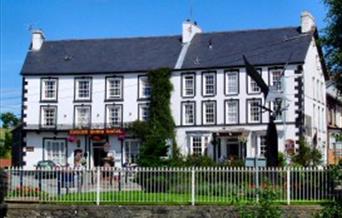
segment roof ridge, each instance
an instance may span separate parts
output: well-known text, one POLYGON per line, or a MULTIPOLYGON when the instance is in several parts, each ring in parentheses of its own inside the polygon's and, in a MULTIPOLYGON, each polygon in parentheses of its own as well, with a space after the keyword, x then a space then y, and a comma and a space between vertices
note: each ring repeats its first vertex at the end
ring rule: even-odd
POLYGON ((287 29, 294 29, 301 28, 298 26, 289 26, 285 27, 281 27, 265 28, 248 29, 235 30, 229 31, 217 31, 205 32, 199 33, 202 35, 208 34, 223 33, 232 33, 249 32, 266 31, 278 30, 287 29))
POLYGON ((129 37, 131 36, 126 37, 112 38, 94 38, 76 39, 69 39, 51 40, 45 40, 45 42, 66 42, 83 41, 93 41, 116 40, 121 40, 138 39, 143 39, 160 38, 170 38, 181 37, 181 35, 177 34, 179 35, 172 35, 154 36, 135 36, 129 37))

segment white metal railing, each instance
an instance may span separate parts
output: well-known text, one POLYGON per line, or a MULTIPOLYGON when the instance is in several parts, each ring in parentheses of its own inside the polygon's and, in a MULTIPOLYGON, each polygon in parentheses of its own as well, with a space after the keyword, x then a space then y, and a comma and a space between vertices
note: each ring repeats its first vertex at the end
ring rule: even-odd
POLYGON ((24 170, 20 168, 11 168, 6 170, 8 180, 7 201, 63 202, 90 202, 98 204, 103 203, 139 203, 146 204, 150 203, 161 204, 210 204, 214 203, 221 204, 228 204, 236 202, 251 202, 258 201, 258 191, 267 189, 276 193, 276 201, 289 204, 293 202, 304 201, 314 202, 332 200, 334 192, 329 169, 325 167, 317 168, 262 168, 228 167, 206 167, 172 168, 165 167, 155 168, 96 168, 88 170, 63 169, 51 170, 40 169, 30 170, 24 170))

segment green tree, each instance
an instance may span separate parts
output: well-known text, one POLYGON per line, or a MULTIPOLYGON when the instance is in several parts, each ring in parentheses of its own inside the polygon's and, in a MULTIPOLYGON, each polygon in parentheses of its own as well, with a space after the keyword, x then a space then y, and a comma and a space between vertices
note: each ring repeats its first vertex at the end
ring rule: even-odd
POLYGON ((301 138, 299 142, 299 150, 297 154, 292 157, 292 161, 296 164, 298 164, 305 167, 310 166, 316 166, 320 164, 322 160, 322 155, 318 149, 310 147, 307 142, 304 138, 301 138))
POLYGON ((327 26, 324 30, 324 34, 321 40, 324 47, 325 55, 328 65, 330 68, 331 72, 335 73, 338 91, 342 92, 342 75, 341 77, 342 71, 342 0, 323 0, 328 9, 328 13, 326 18, 327 26))
POLYGON ((3 128, 12 128, 16 127, 19 123, 19 119, 12 113, 11 112, 7 112, 5 113, 1 113, 0 116, 0 120, 1 120, 3 124, 2 125, 3 128))
POLYGON ((143 142, 140 150, 139 165, 144 166, 159 166, 164 164, 166 162, 161 158, 166 156, 170 145, 169 142, 174 143, 170 146, 173 146, 172 151, 175 153, 177 149, 175 143, 175 134, 174 132, 175 124, 171 113, 170 106, 171 93, 173 89, 172 83, 170 82, 171 70, 166 68, 155 70, 148 73, 149 84, 151 84, 150 113, 149 119, 147 123, 147 132, 141 131, 141 124, 134 124, 144 135, 142 136, 143 142))

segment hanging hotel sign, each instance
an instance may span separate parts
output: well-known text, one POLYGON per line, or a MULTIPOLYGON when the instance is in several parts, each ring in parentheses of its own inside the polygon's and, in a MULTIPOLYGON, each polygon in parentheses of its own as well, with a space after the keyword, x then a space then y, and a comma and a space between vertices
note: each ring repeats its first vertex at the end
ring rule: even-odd
POLYGON ((120 136, 125 134, 124 130, 120 128, 113 128, 109 129, 77 129, 69 130, 69 135, 104 135, 116 135, 120 136))

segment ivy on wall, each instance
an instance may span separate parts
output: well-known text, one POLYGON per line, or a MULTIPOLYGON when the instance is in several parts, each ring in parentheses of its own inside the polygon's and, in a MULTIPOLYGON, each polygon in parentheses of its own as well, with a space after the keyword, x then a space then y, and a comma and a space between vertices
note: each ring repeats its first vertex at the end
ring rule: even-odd
POLYGON ((148 73, 148 79, 151 86, 150 109, 150 114, 149 119, 145 125, 138 122, 135 123, 131 129, 139 135, 142 140, 142 144, 138 162, 140 166, 160 166, 164 164, 162 157, 166 157, 169 147, 172 146, 173 156, 177 155, 177 147, 175 143, 175 124, 172 116, 170 107, 171 93, 173 89, 173 86, 170 80, 171 74, 171 70, 167 68, 160 68, 162 69, 153 70, 148 73))

